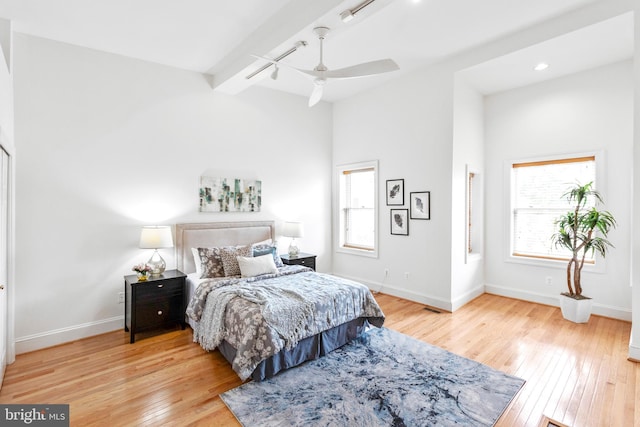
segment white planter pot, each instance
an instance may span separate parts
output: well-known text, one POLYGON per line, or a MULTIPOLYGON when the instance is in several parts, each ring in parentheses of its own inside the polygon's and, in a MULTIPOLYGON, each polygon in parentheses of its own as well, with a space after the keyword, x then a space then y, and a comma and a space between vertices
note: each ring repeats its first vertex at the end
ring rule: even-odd
POLYGON ((560 295, 560 305, 562 314, 564 318, 575 323, 587 323, 590 317, 592 309, 592 298, 579 299, 575 299, 564 295, 560 295))

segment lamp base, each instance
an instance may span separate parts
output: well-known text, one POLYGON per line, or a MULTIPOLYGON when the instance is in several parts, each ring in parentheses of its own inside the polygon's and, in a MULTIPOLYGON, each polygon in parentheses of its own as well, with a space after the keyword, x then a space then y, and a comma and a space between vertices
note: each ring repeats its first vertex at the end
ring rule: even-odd
POLYGON ((288 251, 289 256, 293 258, 297 257, 300 251, 299 250, 299 249, 295 243, 295 239, 292 239, 292 240, 289 246, 288 251))
POLYGON ((147 263, 151 268, 151 277, 157 277, 161 276, 164 272, 166 268, 166 264, 164 260, 156 249, 151 257, 147 263))

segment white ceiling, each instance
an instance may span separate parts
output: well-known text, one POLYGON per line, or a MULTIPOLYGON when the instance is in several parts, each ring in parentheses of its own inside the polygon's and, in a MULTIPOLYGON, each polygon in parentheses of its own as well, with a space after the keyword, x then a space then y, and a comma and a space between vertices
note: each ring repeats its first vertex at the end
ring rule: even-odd
MULTIPOLYGON (((299 39, 309 44, 282 61, 299 68, 312 69, 318 62, 318 42, 312 30, 317 25, 329 26, 332 30, 325 43, 325 63, 331 70, 377 59, 393 58, 402 70, 381 76, 330 82, 325 89, 325 100, 333 101, 341 99, 395 77, 579 8, 606 0, 379 0, 362 10, 349 24, 339 20, 339 13, 360 4, 362 0, 180 0, 0 0, 0 17, 11 20, 15 31, 184 69, 212 74, 215 88, 234 93, 254 84, 307 96, 312 88, 311 82, 302 75, 282 67, 278 80, 268 79, 271 69, 248 81, 245 76, 265 63, 250 54, 274 57, 290 48, 299 39)), ((632 57, 633 51, 633 19, 629 13, 475 67, 466 75, 485 94, 632 57), (531 66, 542 59, 552 64, 546 73, 532 73, 531 66)))

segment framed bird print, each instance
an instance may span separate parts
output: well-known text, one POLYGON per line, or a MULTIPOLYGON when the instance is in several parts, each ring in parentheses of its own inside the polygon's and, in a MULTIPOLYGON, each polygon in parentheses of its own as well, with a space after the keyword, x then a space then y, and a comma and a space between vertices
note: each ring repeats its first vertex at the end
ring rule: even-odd
POLYGON ((391 180, 386 180, 386 202, 387 206, 404 206, 404 179, 395 179, 391 180))
POLYGON ((425 191, 421 192, 410 192, 410 218, 413 219, 430 220, 430 191, 425 191))
POLYGON ((408 209, 390 209, 391 231, 391 235, 404 235, 408 236, 409 232, 408 209))

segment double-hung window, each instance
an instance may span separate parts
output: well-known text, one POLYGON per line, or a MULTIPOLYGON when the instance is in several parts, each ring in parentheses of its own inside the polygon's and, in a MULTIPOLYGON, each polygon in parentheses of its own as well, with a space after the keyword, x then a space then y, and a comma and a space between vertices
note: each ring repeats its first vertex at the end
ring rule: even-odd
MULTIPOLYGON (((572 207, 563 196, 576 182, 583 185, 593 181, 593 188, 597 188, 596 183, 596 155, 585 155, 538 161, 512 163, 511 168, 511 256, 521 259, 567 260, 571 256, 568 250, 554 247, 550 239, 556 230, 555 220, 572 207)), ((594 258, 585 261, 593 263, 594 258)))
POLYGON ((338 250, 342 252, 355 253, 368 256, 377 256, 377 161, 371 161, 339 166, 337 170, 337 216, 336 220, 338 237, 338 250))

